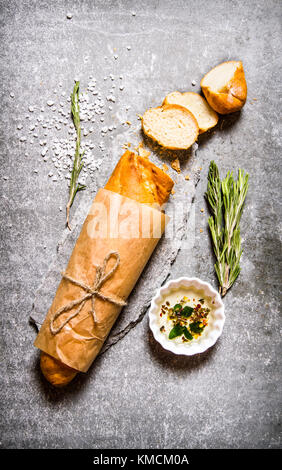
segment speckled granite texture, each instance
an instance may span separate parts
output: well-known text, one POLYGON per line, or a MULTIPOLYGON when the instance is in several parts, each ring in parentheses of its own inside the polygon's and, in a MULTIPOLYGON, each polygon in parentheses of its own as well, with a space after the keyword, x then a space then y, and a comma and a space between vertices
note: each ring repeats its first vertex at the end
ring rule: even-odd
MULTIPOLYGON (((13 448, 141 448, 278 448, 281 444, 281 335, 279 320, 281 263, 280 222, 281 176, 280 172, 281 126, 279 103, 281 99, 281 2, 274 0, 240 1, 222 0, 104 1, 1 1, 1 155, 0 175, 1 187, 1 322, 2 341, 1 384, 1 446, 13 448), (248 100, 242 112, 222 119, 216 130, 200 137, 197 157, 201 175, 193 203, 194 211, 188 221, 189 230, 195 234, 194 244, 181 250, 170 269, 170 276, 195 275, 216 285, 207 224, 207 209, 204 199, 208 166, 211 159, 216 161, 222 173, 240 166, 250 172, 250 188, 241 225, 244 249, 240 278, 225 298, 226 322, 222 337, 211 350, 194 358, 176 357, 163 350, 154 340, 149 330, 147 316, 96 361, 87 375, 80 375, 66 390, 55 390, 40 376, 37 350, 32 346, 37 331, 28 323, 34 297, 56 253, 57 242, 62 238, 65 215, 63 209, 67 196, 67 179, 54 182, 47 174, 55 170, 51 158, 42 163, 41 149, 35 136, 33 145, 19 141, 23 134, 30 140, 30 105, 39 111, 59 88, 69 94, 77 74, 84 88, 92 74, 104 97, 109 91, 109 75, 122 76, 123 91, 117 83, 116 101, 110 110, 106 99, 104 123, 116 123, 116 128, 101 137, 99 115, 90 139, 95 144, 103 140, 106 151, 98 147, 93 149, 94 158, 102 159, 89 184, 89 199, 97 187, 104 184, 121 152, 121 145, 129 141, 138 144, 140 123, 135 115, 159 104, 167 93, 176 89, 199 91, 200 78, 213 66, 228 59, 243 59, 248 86, 248 100), (121 123, 126 120, 132 121, 132 126, 121 123)), ((176 195, 186 199, 183 187, 176 184, 176 195)), ((154 161, 162 164, 161 156, 154 154, 154 161)), ((46 140, 52 146, 50 130, 46 140)))

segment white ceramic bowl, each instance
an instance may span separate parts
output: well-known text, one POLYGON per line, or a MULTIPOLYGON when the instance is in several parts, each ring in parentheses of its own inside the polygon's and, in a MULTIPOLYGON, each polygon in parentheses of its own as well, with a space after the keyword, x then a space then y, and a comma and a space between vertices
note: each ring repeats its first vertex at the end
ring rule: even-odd
POLYGON ((222 332, 225 320, 224 307, 223 303, 219 294, 209 283, 204 282, 197 278, 189 278, 183 277, 178 279, 169 281, 157 291, 151 302, 149 313, 149 324, 155 339, 166 349, 176 354, 183 355, 193 355, 203 352, 215 344, 222 332), (209 321, 202 335, 190 342, 182 343, 177 343, 167 338, 164 334, 160 332, 160 327, 159 318, 161 306, 164 302, 165 298, 172 292, 176 291, 180 288, 187 288, 195 290, 202 297, 215 302, 213 308, 209 314, 209 321))

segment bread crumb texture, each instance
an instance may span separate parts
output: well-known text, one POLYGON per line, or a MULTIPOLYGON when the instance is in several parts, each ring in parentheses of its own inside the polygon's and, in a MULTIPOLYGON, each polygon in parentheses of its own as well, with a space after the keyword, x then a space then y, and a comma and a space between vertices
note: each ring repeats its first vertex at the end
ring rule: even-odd
POLYGON ((207 131, 216 125, 218 121, 218 116, 216 112, 212 109, 204 98, 200 94, 192 92, 188 92, 182 93, 176 91, 167 95, 164 101, 164 104, 177 104, 184 107, 193 114, 197 121, 199 128, 199 133, 203 133, 207 131))
POLYGON ((178 158, 177 158, 171 162, 171 167, 176 171, 178 172, 176 173, 180 173, 181 172, 180 163, 178 158))
POLYGON ((190 148, 197 139, 199 132, 198 124, 193 114, 182 106, 176 105, 165 105, 160 107, 148 109, 143 116, 142 123, 144 133, 149 137, 165 148, 173 150, 187 149, 190 148))

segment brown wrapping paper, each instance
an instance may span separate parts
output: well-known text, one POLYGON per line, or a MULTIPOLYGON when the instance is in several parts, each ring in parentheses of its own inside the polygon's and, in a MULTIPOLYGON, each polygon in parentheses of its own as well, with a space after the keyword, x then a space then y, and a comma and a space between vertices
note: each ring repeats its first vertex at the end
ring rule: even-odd
MULTIPOLYGON (((120 257, 120 264, 111 277, 102 285, 100 290, 102 294, 113 299, 126 301, 158 242, 161 237, 168 219, 163 213, 145 204, 142 204, 113 192, 100 188, 95 198, 89 213, 85 221, 65 271, 68 276, 91 287, 96 275, 95 265, 102 266, 105 258, 112 251, 118 252, 120 257)), ((97 355, 117 318, 121 310, 120 306, 95 296, 95 323, 91 314, 91 299, 86 302, 78 315, 67 323, 59 333, 52 334, 50 328, 50 322, 58 310, 72 301, 80 299, 86 294, 85 290, 66 279, 62 279, 57 290, 55 297, 37 337, 34 344, 38 348, 59 360, 72 368, 85 373, 97 355)), ((74 309, 64 313, 54 321, 54 325, 57 329, 72 313, 74 309)), ((107 264, 106 273, 114 266, 116 260, 111 258, 107 264)))

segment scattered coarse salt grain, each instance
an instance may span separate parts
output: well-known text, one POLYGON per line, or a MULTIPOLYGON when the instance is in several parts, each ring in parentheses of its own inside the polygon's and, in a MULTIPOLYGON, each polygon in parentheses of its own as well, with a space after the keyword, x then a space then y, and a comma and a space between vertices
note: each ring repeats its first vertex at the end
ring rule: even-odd
POLYGON ((72 15, 73 16, 71 13, 67 13, 66 17, 67 15, 67 19, 72 19, 72 15))
POLYGON ((15 96, 13 92, 10 92, 10 97, 12 98, 16 97, 15 96))
MULTIPOLYGON (((48 162, 48 165, 52 164, 55 171, 47 172, 51 180, 56 182, 65 178, 69 181, 75 152, 76 140, 76 131, 70 117, 70 99, 69 94, 66 98, 66 93, 58 90, 53 90, 53 96, 60 93, 61 100, 55 104, 55 100, 49 99, 46 104, 46 108, 42 107, 37 109, 39 114, 35 117, 35 123, 30 122, 29 131, 34 139, 38 139, 38 144, 40 147, 39 155, 41 156, 38 161, 48 162), (57 138, 54 134, 54 129, 58 131, 57 138), (47 148, 47 140, 49 143, 49 137, 51 145, 47 148), (36 128, 36 133, 32 133, 36 128)), ((108 97, 101 93, 96 86, 96 81, 92 76, 85 89, 87 91, 80 94, 80 117, 83 125, 81 127, 82 134, 86 137, 94 131, 102 132, 102 137, 116 129, 115 125, 106 126, 101 129, 99 124, 104 122, 105 106, 105 101, 109 101, 115 104, 116 98, 113 93, 115 86, 114 82, 111 86, 108 97), (93 123, 97 122, 95 127, 88 127, 93 123), (97 114, 100 117, 96 121, 94 117, 97 114)), ((104 142, 96 146, 86 140, 82 139, 81 149, 84 153, 83 158, 84 165, 83 170, 83 178, 87 175, 94 177, 94 174, 101 164, 103 159, 94 158, 92 152, 95 147, 97 152, 105 152, 106 148, 104 142)), ((26 136, 18 136, 21 142, 27 141, 26 136)), ((109 74, 109 77, 113 83, 115 78, 113 74, 109 74)), ((36 111, 36 106, 29 108, 30 112, 36 111)), ((34 144, 33 140, 28 139, 27 145, 34 144)), ((23 124, 18 124, 18 131, 23 128, 23 124)), ((27 119, 32 119, 31 115, 26 115, 27 119)), ((113 139, 113 134, 107 138, 113 139)), ((113 106, 108 106, 111 111, 113 106)))
POLYGON ((34 107, 33 106, 29 106, 28 109, 30 112, 34 112, 34 107))
POLYGON ((194 80, 191 81, 192 86, 195 86, 196 85, 196 81, 194 80))

